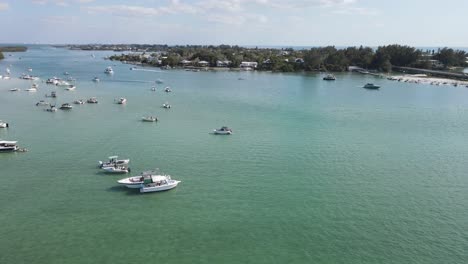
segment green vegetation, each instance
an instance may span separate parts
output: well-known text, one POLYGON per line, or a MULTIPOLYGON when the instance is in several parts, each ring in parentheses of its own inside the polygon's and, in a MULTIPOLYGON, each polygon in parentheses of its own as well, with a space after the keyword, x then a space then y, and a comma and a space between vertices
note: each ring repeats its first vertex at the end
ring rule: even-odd
POLYGON ((0 60, 4 59, 4 56, 2 52, 0 52, 0 60))
POLYGON ((0 46, 0 52, 25 52, 27 49, 27 47, 23 46, 0 46))
POLYGON ((122 50, 139 51, 131 53, 111 56, 110 59, 135 63, 141 63, 156 66, 169 66, 173 67, 182 66, 202 66, 201 61, 206 62, 209 67, 217 67, 219 62, 229 62, 227 67, 238 68, 242 62, 258 62, 257 70, 262 70, 282 72, 309 71, 347 71, 349 66, 357 66, 365 69, 390 72, 393 66, 412 67, 428 69, 445 68, 457 66, 462 67, 468 66, 466 62, 467 52, 445 48, 435 51, 423 51, 410 46, 394 45, 382 46, 375 49, 368 47, 350 47, 343 49, 339 49, 333 46, 313 48, 305 50, 261 48, 249 48, 225 45, 215 46, 180 46, 154 45, 128 45, 124 46, 115 45, 106 47, 115 50, 122 50))

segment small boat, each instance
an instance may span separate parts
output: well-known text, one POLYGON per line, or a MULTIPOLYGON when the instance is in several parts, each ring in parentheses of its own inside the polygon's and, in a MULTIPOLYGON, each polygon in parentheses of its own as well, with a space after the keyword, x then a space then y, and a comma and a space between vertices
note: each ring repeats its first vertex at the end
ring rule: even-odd
POLYGON ((159 175, 155 176, 151 176, 149 180, 144 183, 143 184, 140 188, 140 193, 154 192, 163 191, 169 190, 175 188, 181 181, 174 180, 168 175, 159 175))
POLYGON ((152 91, 156 91, 156 87, 152 87, 151 90, 152 91))
POLYGON ((7 122, 0 120, 0 128, 8 128, 9 126, 9 124, 7 122))
POLYGON ((231 129, 226 126, 224 126, 219 129, 215 129, 213 132, 214 134, 225 135, 231 135, 232 133, 232 129, 231 129))
POLYGON ((49 97, 56 98, 56 92, 54 91, 52 91, 50 95, 47 94, 44 96, 49 97))
POLYGON ((46 109, 47 112, 56 112, 57 111, 57 107, 56 109, 55 105, 50 105, 50 108, 46 109))
POLYGON ((19 91, 21 90, 19 88, 11 88, 13 89, 8 90, 12 92, 19 91))
POLYGON ((156 117, 150 116, 146 116, 148 117, 142 117, 142 121, 147 122, 157 122, 158 120, 158 118, 156 117))
POLYGON ((161 106, 166 109, 170 109, 171 107, 171 105, 166 102, 167 103, 165 103, 161 106))
POLYGON ((63 80, 61 80, 57 82, 56 85, 57 86, 68 86, 72 85, 68 82, 63 80))
POLYGON ((379 89, 380 87, 380 86, 372 84, 373 83, 367 83, 367 84, 363 86, 363 88, 368 89, 379 89))
POLYGON ((106 167, 110 167, 115 165, 122 166, 128 165, 130 161, 129 159, 124 159, 120 160, 119 161, 118 156, 110 156, 109 159, 109 161, 104 161, 106 162, 100 161, 98 162, 100 168, 106 167))
POLYGON ((34 88, 34 84, 32 87, 25 90, 25 91, 30 92, 37 92, 37 88, 35 86, 34 88))
POLYGON ((65 89, 68 91, 73 91, 77 88, 76 87, 75 85, 71 85, 65 89))
POLYGON ((331 81, 332 80, 336 80, 336 77, 332 74, 327 74, 324 78, 323 76, 323 80, 331 81))
POLYGON ((57 85, 57 84, 59 81, 59 79, 55 77, 51 78, 50 78, 46 80, 46 84, 50 84, 57 85))
POLYGON ((67 72, 62 73, 65 75, 69 75, 69 73, 67 72))
POLYGON ((121 98, 117 100, 117 104, 126 104, 127 100, 126 98, 121 98))
POLYGON ((35 106, 49 106, 50 104, 50 103, 43 100, 41 100, 35 104, 37 105, 35 106))
POLYGON ((28 71, 31 72, 32 72, 32 68, 28 68, 28 71))
POLYGON ((98 103, 98 99, 97 101, 96 97, 92 97, 88 99, 87 102, 88 103, 93 104, 97 104, 98 103))
POLYGON ((101 80, 97 77, 95 77, 91 80, 94 82, 98 82, 101 80))
POLYGON ((171 92, 173 91, 169 88, 171 87, 167 87, 163 90, 166 92, 171 92))
POLYGON ((77 104, 81 105, 84 104, 84 100, 80 99, 78 100, 76 100, 72 103, 77 104))
POLYGON ((136 67, 130 67, 130 70, 136 70, 138 68, 136 67))
POLYGON ((13 152, 19 150, 18 146, 16 145, 17 143, 17 141, 8 141, 0 140, 0 152, 13 152))
POLYGON ((130 172, 130 168, 125 166, 113 165, 115 166, 109 166, 100 168, 103 170, 107 173, 121 174, 122 173, 128 173, 130 172))
POLYGON ((104 72, 107 74, 113 74, 114 72, 112 68, 113 67, 108 66, 105 70, 104 72))
POLYGON ((165 82, 164 81, 160 79, 158 79, 155 81, 157 84, 161 84, 165 82))
POLYGON ((76 79, 70 76, 70 77, 67 78, 67 81, 75 82, 76 80, 76 79))
POLYGON ((66 104, 62 104, 60 108, 62 110, 70 110, 74 107, 68 103, 64 103, 66 104))
POLYGON ((9 80, 11 77, 7 75, 8 76, 3 76, 4 81, 5 80, 9 80))

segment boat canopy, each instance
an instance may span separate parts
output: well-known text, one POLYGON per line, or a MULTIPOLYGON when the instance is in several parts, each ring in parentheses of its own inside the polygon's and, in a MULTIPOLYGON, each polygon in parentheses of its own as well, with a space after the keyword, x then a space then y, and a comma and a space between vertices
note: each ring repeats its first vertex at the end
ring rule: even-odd
POLYGON ((119 158, 117 157, 119 156, 110 156, 109 158, 110 160, 115 159, 119 158))
POLYGON ((0 140, 0 144, 3 144, 14 145, 18 142, 16 141, 8 141, 0 140))
POLYGON ((151 176, 152 183, 153 182, 159 182, 165 180, 167 180, 167 176, 155 175, 153 176, 151 176))

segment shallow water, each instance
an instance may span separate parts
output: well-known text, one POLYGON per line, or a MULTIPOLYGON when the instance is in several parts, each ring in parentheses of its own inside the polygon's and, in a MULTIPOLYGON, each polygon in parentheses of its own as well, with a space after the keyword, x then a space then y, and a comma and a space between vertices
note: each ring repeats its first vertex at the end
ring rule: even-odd
POLYGON ((211 72, 161 71, 151 68, 141 71, 131 71, 129 65, 102 60, 112 52, 100 52, 74 51, 34 45, 25 53, 15 53, 0 62, 1 72, 11 63, 11 72, 16 78, 29 67, 44 80, 53 76, 62 77, 65 70, 77 79, 77 90, 72 92, 40 82, 38 93, 8 92, 11 87, 28 88, 32 82, 16 79, 0 80, 0 118, 9 122, 11 127, 0 131, 0 139, 19 140, 18 144, 31 150, 26 153, 0 154, 0 263, 127 263, 134 262, 193 263, 464 263, 468 257, 468 181, 467 172, 468 91, 462 87, 435 86, 394 82, 356 74, 338 74, 336 82, 325 82, 317 74, 276 74, 256 72, 211 72), (176 189, 161 193, 142 194, 116 185, 120 176, 100 174, 96 162, 111 155, 131 158, 132 174, 157 167, 182 182, 176 189), (74 105, 74 110, 50 113, 34 104, 40 100, 62 103, 97 96, 99 104, 74 105), (231 126, 235 133, 231 136, 214 136, 209 132, 223 125, 231 126), (383 86, 379 92, 359 88, 369 81, 383 86), (159 123, 141 123, 141 116, 159 116, 159 123), (156 92, 149 91, 157 78, 165 81, 156 92), (110 64, 115 70, 114 76, 107 76, 102 72, 110 64), (127 105, 116 105, 113 100, 122 97, 129 99, 127 105), (58 98, 53 101, 43 95, 57 90, 58 98), (160 107, 165 101, 173 105, 172 109, 166 110, 160 107), (172 86, 173 93, 161 92, 164 86, 172 86), (102 82, 92 83, 93 76, 98 76, 102 82))

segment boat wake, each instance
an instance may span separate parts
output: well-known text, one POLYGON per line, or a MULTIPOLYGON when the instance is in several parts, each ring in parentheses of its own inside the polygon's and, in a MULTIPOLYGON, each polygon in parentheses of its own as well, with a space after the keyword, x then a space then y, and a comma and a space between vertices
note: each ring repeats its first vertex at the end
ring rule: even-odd
POLYGON ((133 68, 133 71, 143 71, 150 72, 163 73, 163 71, 159 70, 147 69, 133 68))

